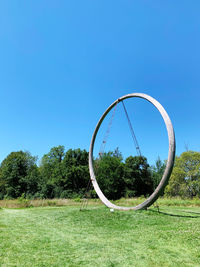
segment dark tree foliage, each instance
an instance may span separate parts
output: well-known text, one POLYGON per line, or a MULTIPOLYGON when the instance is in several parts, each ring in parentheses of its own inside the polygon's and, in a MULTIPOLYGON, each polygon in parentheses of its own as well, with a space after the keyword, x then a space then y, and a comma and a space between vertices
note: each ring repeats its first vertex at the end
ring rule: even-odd
POLYGON ((76 149, 75 150, 69 149, 65 154, 64 150, 64 146, 59 146, 57 147, 53 147, 48 154, 44 155, 41 161, 40 170, 41 175, 43 179, 43 183, 41 186, 41 194, 45 197, 49 198, 70 197, 76 196, 83 193, 86 187, 89 180, 88 159, 88 153, 86 150, 76 149))
POLYGON ((127 196, 134 197, 132 196, 137 196, 146 195, 144 196, 150 195, 153 191, 153 182, 151 178, 151 173, 149 167, 149 165, 146 158, 142 156, 136 156, 134 157, 130 156, 125 160, 124 171, 125 194, 127 196))
MULTIPOLYGON (((21 151, 17 152, 13 152, 1 163, 0 170, 0 198, 17 198, 23 195, 28 198, 66 198, 83 197, 90 179, 88 164, 88 151, 79 149, 70 149, 65 152, 64 146, 58 146, 50 149, 49 153, 45 154, 41 159, 39 168, 36 164, 36 157, 32 157, 30 153, 21 151)), ((131 156, 124 161, 121 153, 118 148, 113 151, 103 154, 100 159, 94 160, 95 172, 98 183, 102 191, 108 199, 118 199, 122 197, 130 197, 151 194, 160 181, 165 165, 159 158, 156 162, 156 165, 150 168, 145 157, 131 156)), ((200 185, 195 181, 189 188, 196 188, 200 185)))
POLYGON ((120 153, 116 153, 119 151, 116 151, 112 152, 104 153, 101 157, 101 159, 97 159, 95 165, 96 173, 96 177, 99 185, 101 189, 105 195, 108 199, 118 199, 123 196, 124 188, 124 182, 123 178, 124 174, 124 167, 122 162, 122 158, 120 153))
POLYGON ((103 192, 108 199, 118 199, 121 197, 131 197, 145 195, 145 196, 150 195, 153 191, 153 184, 151 172, 146 158, 142 156, 128 157, 124 162, 121 154, 118 149, 113 152, 104 153, 101 157, 101 159, 96 159, 95 166, 95 171, 97 180, 100 187, 103 192))
POLYGON ((32 156, 29 152, 18 151, 20 152, 12 152, 5 158, 1 164, 0 169, 0 194, 1 198, 5 197, 10 198, 16 198, 24 194, 27 196, 31 196, 35 194, 38 190, 38 186, 39 174, 38 169, 36 163, 37 158, 32 156))
POLYGON ((86 188, 89 180, 90 178, 89 174, 88 161, 88 152, 85 150, 77 149, 73 150, 71 149, 67 151, 63 160, 63 164, 64 172, 65 175, 63 181, 62 180, 62 185, 64 189, 63 195, 66 197, 71 195, 78 194, 82 195, 86 188))
POLYGON ((41 197, 50 198, 59 197, 62 191, 62 189, 60 186, 60 184, 64 176, 63 164, 62 164, 65 153, 64 152, 64 146, 58 146, 52 148, 49 153, 45 154, 43 157, 39 168, 42 179, 42 183, 40 185, 40 195, 41 197))
POLYGON ((158 185, 159 184, 161 180, 166 166, 166 162, 162 162, 160 158, 158 156, 158 159, 156 161, 155 166, 151 166, 151 170, 153 183, 154 191, 158 185))

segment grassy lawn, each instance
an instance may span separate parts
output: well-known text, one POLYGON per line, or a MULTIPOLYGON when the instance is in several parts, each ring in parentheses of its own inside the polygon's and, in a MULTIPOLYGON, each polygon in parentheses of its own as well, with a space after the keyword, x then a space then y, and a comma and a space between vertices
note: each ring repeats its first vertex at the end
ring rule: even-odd
POLYGON ((160 205, 160 214, 155 207, 145 211, 136 211, 123 212, 119 211, 111 212, 105 207, 99 204, 91 203, 86 211, 79 211, 80 205, 71 203, 67 206, 55 207, 37 207, 17 209, 4 208, 0 209, 0 266, 27 266, 56 266, 60 267, 65 266, 69 266, 73 267, 80 266, 177 266, 200 266, 200 207, 196 206, 189 207, 185 206, 170 206, 160 205))

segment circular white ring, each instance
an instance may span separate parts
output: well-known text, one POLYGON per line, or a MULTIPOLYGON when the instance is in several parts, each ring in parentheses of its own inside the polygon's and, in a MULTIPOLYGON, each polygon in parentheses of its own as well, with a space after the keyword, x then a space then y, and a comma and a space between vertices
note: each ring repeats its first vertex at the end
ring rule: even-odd
POLYGON ((167 113, 160 103, 156 100, 150 96, 142 93, 134 93, 123 96, 112 103, 104 113, 97 124, 97 125, 93 134, 90 146, 89 155, 89 165, 90 177, 94 188, 97 194, 103 203, 109 208, 121 210, 135 210, 144 209, 148 207, 154 203, 157 199, 164 188, 167 184, 171 174, 173 168, 175 156, 175 137, 173 127, 170 119, 167 113), (166 167, 163 175, 161 180, 159 184, 153 193, 142 203, 136 206, 132 207, 128 207, 118 206, 110 202, 105 196, 102 192, 96 180, 93 165, 93 150, 96 136, 101 125, 106 116, 113 107, 118 103, 128 98, 133 98, 131 97, 136 97, 145 99, 151 103, 157 108, 161 115, 165 123, 168 135, 169 145, 168 157, 166 167))

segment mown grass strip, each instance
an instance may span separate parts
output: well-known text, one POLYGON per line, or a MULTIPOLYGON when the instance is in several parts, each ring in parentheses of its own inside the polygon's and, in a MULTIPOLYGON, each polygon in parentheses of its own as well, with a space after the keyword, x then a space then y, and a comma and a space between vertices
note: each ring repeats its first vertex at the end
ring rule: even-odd
POLYGON ((116 211, 111 213, 108 209, 103 206, 97 205, 98 206, 91 205, 84 212, 80 212, 78 206, 71 205, 60 207, 40 207, 28 209, 2 209, 0 213, 0 266, 62 266, 130 266, 200 266, 200 211, 198 207, 182 207, 162 206, 160 214, 156 209, 152 208, 146 211, 130 211, 126 212, 116 211))

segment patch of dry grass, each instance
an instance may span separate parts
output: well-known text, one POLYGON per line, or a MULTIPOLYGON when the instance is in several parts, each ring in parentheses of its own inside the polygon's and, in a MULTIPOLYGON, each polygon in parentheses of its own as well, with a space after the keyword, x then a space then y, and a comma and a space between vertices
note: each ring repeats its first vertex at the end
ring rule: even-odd
MULTIPOLYGON (((20 199, 10 200, 0 200, 0 207, 3 208, 16 208, 35 207, 39 207, 58 206, 56 207, 63 206, 77 206, 81 207, 83 200, 79 198, 75 199, 38 199, 32 200, 24 199, 18 198, 20 199)), ((170 198, 162 197, 155 202, 155 206, 181 206, 196 207, 200 207, 200 198, 186 199, 182 199, 178 197, 174 198, 170 198)), ((143 197, 139 197, 137 198, 122 198, 112 202, 117 205, 122 206, 135 206, 143 202, 146 199, 143 197)), ((89 199, 87 203, 87 205, 102 205, 101 201, 98 199, 89 199)))
MULTIPOLYGON (((178 197, 173 197, 169 198, 165 197, 161 197, 153 204, 156 206, 181 206, 196 207, 200 207, 200 198, 196 197, 192 199, 185 199, 178 197)), ((115 200, 115 204, 125 206, 135 206, 145 201, 145 198, 143 197, 140 197, 136 198, 122 198, 116 201, 115 200)))
MULTIPOLYGON (((34 207, 38 207, 57 206, 81 206, 82 202, 82 199, 76 198, 78 199, 37 199, 33 200, 23 199, 5 200, 0 200, 0 207, 3 208, 15 208, 34 207)), ((96 205, 101 204, 101 201, 98 199, 93 199, 88 201, 88 205, 96 205)))

